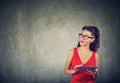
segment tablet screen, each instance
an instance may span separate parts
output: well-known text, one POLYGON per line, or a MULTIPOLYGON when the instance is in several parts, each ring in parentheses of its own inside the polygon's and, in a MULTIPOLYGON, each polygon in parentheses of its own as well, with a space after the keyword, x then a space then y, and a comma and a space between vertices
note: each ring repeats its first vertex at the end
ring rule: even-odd
POLYGON ((94 70, 98 67, 94 66, 81 66, 77 68, 77 72, 80 71, 87 71, 85 70, 96 71, 94 70))

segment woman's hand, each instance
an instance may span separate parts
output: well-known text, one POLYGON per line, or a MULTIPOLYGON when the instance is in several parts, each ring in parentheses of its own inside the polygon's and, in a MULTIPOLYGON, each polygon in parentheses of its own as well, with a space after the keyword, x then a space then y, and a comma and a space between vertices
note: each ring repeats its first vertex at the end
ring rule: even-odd
POLYGON ((77 73, 79 67, 84 65, 82 64, 80 65, 76 65, 73 70, 74 70, 75 73, 77 73))
POLYGON ((96 71, 86 70, 91 73, 93 79, 95 80, 97 77, 97 71, 96 71))

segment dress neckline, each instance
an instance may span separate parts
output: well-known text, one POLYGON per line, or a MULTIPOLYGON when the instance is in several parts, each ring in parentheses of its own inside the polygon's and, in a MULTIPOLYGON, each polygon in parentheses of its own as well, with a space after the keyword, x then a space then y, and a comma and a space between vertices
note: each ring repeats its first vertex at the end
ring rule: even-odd
POLYGON ((78 47, 77 50, 77 55, 79 59, 82 64, 87 64, 92 57, 93 56, 93 52, 92 50, 91 56, 84 62, 86 63, 83 63, 80 57, 80 55, 78 51, 78 47))

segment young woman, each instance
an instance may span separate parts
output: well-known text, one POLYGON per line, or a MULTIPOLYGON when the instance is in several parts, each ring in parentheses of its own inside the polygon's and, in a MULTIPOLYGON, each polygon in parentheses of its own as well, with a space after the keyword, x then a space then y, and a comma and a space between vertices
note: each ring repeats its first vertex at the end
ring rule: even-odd
POLYGON ((94 26, 85 26, 82 28, 82 32, 78 34, 79 40, 78 45, 77 47, 70 50, 67 57, 66 62, 64 69, 65 74, 72 75, 72 79, 71 79, 70 83, 94 83, 95 78, 98 76, 99 60, 99 56, 97 52, 97 48, 99 48, 99 36, 100 36, 98 28, 94 26), (78 73, 77 68, 81 66, 97 66, 97 68, 93 71, 90 70, 80 71, 78 73))

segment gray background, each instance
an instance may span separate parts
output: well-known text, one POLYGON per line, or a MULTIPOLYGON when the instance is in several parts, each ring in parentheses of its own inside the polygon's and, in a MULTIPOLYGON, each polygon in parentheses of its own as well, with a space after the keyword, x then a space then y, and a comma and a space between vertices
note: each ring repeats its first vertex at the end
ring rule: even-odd
POLYGON ((86 25, 92 25, 96 26, 100 29, 101 37, 101 46, 98 52, 100 56, 100 73, 99 77, 96 81, 96 83, 111 83, 119 81, 120 74, 119 72, 120 68, 119 59, 120 61, 119 52, 119 40, 120 36, 119 32, 120 22, 120 18, 119 14, 120 12, 119 3, 114 0, 103 1, 101 0, 14 0, 16 1, 8 0, 1 0, 0 3, 0 83, 69 83, 71 76, 64 74, 63 70, 67 54, 70 49, 76 47, 78 41, 77 36, 80 31, 81 33, 81 28, 86 25))

